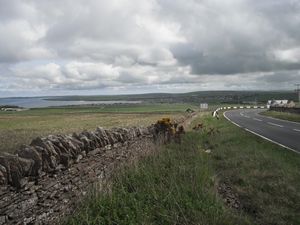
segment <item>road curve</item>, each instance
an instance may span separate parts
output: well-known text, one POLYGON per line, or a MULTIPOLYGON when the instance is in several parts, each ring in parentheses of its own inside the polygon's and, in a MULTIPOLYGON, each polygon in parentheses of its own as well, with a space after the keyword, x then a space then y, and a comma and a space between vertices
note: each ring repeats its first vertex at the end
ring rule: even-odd
POLYGON ((263 138, 275 143, 279 145, 295 152, 300 153, 300 123, 293 122, 269 117, 260 115, 260 112, 264 111, 264 109, 241 109, 237 110, 233 110, 224 112, 224 117, 236 125, 242 128, 263 138))

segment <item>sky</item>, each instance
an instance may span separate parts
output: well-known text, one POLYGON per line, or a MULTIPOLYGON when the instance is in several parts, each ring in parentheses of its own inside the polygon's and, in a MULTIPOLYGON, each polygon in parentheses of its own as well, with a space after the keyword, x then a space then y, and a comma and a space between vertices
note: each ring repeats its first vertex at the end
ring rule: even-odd
POLYGON ((180 92, 218 90, 294 90, 294 83, 300 83, 300 0, 143 0, 0 0, 0 97, 12 96, 118 94, 161 92, 180 92))

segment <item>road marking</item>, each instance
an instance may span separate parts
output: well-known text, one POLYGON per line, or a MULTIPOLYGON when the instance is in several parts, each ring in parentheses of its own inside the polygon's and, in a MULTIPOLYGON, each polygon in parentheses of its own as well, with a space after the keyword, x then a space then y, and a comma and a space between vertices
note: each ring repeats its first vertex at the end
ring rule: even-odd
POLYGON ((262 120, 257 118, 253 118, 253 120, 260 121, 261 123, 262 120))
POLYGON ((300 130, 298 129, 292 129, 295 131, 300 132, 300 130))
POLYGON ((245 130, 262 138, 266 140, 276 144, 282 147, 292 151, 296 153, 300 154, 300 152, 297 151, 293 149, 282 144, 275 141, 264 136, 257 133, 246 128, 245 129, 245 130))
POLYGON ((244 115, 244 117, 249 118, 251 117, 244 115))
POLYGON ((223 113, 224 117, 229 121, 235 125, 241 128, 242 128, 240 125, 234 122, 227 117, 226 114, 227 111, 223 113))
POLYGON ((300 154, 300 152, 296 150, 291 148, 279 143, 264 136, 257 133, 246 128, 244 128, 238 124, 234 122, 225 115, 227 111, 223 113, 224 117, 229 121, 235 125, 247 131, 264 139, 268 141, 278 145, 282 147, 292 151, 296 153, 300 154))
POLYGON ((274 126, 283 127, 282 125, 277 124, 270 122, 266 122, 269 124, 274 126))

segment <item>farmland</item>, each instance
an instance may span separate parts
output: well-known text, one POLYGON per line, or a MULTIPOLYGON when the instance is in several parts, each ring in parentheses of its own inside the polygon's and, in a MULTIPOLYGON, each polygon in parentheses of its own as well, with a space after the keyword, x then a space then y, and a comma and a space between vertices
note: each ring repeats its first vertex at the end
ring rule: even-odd
POLYGON ((117 127, 146 126, 151 124, 162 117, 168 117, 175 118, 181 115, 189 107, 195 107, 188 104, 157 104, 149 105, 122 105, 100 106, 83 106, 69 107, 51 108, 31 109, 26 111, 16 112, 0 112, 0 137, 1 143, 0 148, 0 152, 13 152, 23 144, 29 144, 32 139, 39 136, 44 136, 50 134, 63 134, 75 132, 79 132, 85 130, 94 130, 96 127, 101 126, 105 128, 117 127))
POLYGON ((252 102, 256 102, 261 104, 265 104, 268 100, 273 99, 287 99, 297 101, 297 96, 294 92, 286 91, 197 91, 199 92, 177 93, 154 93, 146 94, 124 95, 102 96, 72 96, 50 97, 45 99, 59 101, 114 101, 121 100, 140 101, 153 104, 162 103, 184 103, 188 102, 193 103, 198 105, 201 102, 205 102, 217 104, 239 104, 252 102))

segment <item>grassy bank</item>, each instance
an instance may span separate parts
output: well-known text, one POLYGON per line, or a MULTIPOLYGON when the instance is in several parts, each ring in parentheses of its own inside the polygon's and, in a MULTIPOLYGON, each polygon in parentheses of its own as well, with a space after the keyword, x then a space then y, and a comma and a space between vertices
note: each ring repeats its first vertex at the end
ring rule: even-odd
POLYGON ((296 122, 300 122, 300 116, 299 114, 283 112, 270 111, 266 111, 261 113, 263 115, 272 117, 284 120, 287 120, 296 122))
POLYGON ((165 116, 175 118, 181 115, 189 105, 183 104, 158 104, 154 105, 118 105, 95 107, 87 107, 83 106, 60 108, 49 108, 35 109, 18 112, 0 112, 0 137, 1 143, 0 148, 0 152, 13 152, 23 144, 29 144, 32 139, 38 136, 44 136, 50 134, 61 134, 84 131, 84 129, 89 130, 94 130, 96 127, 101 126, 106 128, 115 127, 144 126, 150 125, 160 118, 165 116))
MULTIPOLYGON (((218 186, 226 187, 231 191, 223 193, 223 197, 228 201, 233 193, 235 196, 235 203, 238 204, 238 211, 246 215, 251 218, 253 224, 275 225, 300 224, 300 158, 299 154, 289 151, 240 129, 223 118, 219 121, 209 117, 204 119, 205 124, 219 130, 220 134, 210 136, 202 135, 202 146, 205 146, 212 151, 210 160, 214 168, 214 172, 218 178, 218 186)), ((195 123, 200 121, 194 121, 195 123)), ((198 120, 203 121, 203 119, 198 120)))
POLYGON ((207 115, 195 120, 191 125, 204 121, 206 128, 213 128, 217 131, 214 135, 207 132, 191 132, 187 133, 181 145, 172 144, 165 147, 146 158, 124 170, 115 176, 108 192, 94 192, 83 203, 73 217, 69 218, 66 224, 223 224, 234 224, 295 225, 300 223, 300 156, 250 134, 231 124, 223 118, 216 120, 207 115))
POLYGON ((115 176, 112 182, 113 186, 106 194, 94 192, 83 204, 74 217, 69 219, 65 224, 116 224, 120 225, 135 224, 211 224, 247 224, 246 220, 232 214, 232 212, 224 207, 222 201, 216 196, 215 191, 213 169, 209 159, 210 156, 199 147, 200 142, 198 134, 194 133, 190 133, 185 136, 182 146, 173 144, 166 147, 134 165, 132 165, 115 176))

